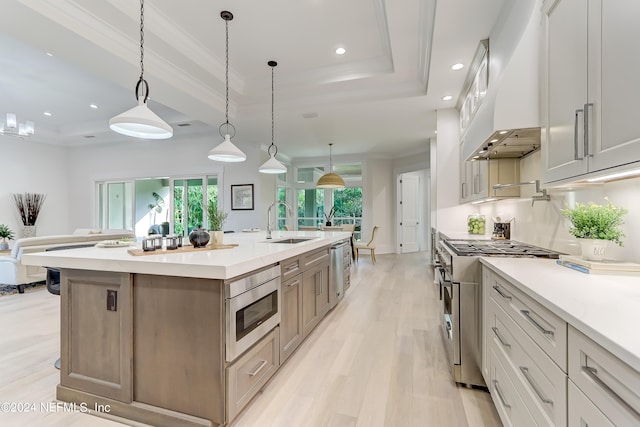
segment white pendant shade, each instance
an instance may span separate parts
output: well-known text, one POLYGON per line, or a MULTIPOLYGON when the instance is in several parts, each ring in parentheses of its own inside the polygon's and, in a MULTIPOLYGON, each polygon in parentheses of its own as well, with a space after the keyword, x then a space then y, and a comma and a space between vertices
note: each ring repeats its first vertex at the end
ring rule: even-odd
POLYGON ((268 160, 259 168, 259 173, 272 174, 279 174, 287 172, 287 168, 273 156, 270 156, 268 160))
POLYGON ((229 134, 225 134, 224 141, 209 151, 208 156, 209 159, 218 161, 227 162, 241 162, 246 160, 246 155, 237 147, 231 142, 231 138, 229 134))
POLYGON ((137 106, 118 115, 112 118, 109 122, 110 129, 118 133, 134 137, 148 139, 167 139, 173 136, 173 128, 151 111, 141 97, 137 106))
POLYGON ((334 173, 327 173, 321 177, 318 181, 316 185, 317 188, 326 188, 330 189, 341 188, 345 188, 345 184, 343 179, 338 175, 334 173))

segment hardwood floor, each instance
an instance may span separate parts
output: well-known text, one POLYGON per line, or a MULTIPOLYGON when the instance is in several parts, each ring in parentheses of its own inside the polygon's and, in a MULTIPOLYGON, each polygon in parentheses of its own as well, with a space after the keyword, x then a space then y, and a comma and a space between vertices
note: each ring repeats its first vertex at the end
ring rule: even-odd
MULTIPOLYGON (((343 301, 327 316, 234 423, 231 427, 302 426, 439 426, 501 426, 490 396, 484 391, 455 387, 448 371, 439 329, 439 302, 437 290, 424 253, 399 255, 378 255, 374 266, 368 257, 362 257, 352 271, 351 287, 343 301)), ((35 290, 25 294, 0 296, 0 402, 36 404, 28 413, 6 413, 0 407, 0 426, 120 426, 124 424, 55 405, 55 387, 59 380, 59 372, 52 366, 59 353, 59 299, 45 290, 35 290)))

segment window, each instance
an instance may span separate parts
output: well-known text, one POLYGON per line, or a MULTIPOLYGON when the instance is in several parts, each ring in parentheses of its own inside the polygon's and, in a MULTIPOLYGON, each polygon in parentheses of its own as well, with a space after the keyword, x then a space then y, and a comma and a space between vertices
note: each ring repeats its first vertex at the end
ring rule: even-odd
POLYGON ((131 181, 96 182, 97 200, 97 222, 101 228, 115 228, 133 230, 137 236, 145 236, 149 234, 177 234, 186 236, 193 228, 209 227, 206 209, 209 200, 218 205, 218 179, 216 175, 198 177, 180 178, 163 177, 141 178, 131 181))
POLYGON ((325 212, 327 215, 334 206, 332 225, 355 224, 355 237, 360 238, 362 215, 362 165, 358 163, 333 165, 333 171, 341 176, 345 180, 346 188, 342 189, 315 189, 315 182, 329 169, 322 166, 302 166, 297 168, 295 188, 297 211, 297 224, 298 228, 306 226, 318 227, 326 222, 325 212))

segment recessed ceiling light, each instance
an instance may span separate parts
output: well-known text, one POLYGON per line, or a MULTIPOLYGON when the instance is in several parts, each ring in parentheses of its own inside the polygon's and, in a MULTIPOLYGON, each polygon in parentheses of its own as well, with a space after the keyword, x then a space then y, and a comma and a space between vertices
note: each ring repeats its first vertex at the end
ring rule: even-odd
POLYGON ((341 48, 337 48, 335 52, 337 53, 335 54, 341 55, 345 54, 346 50, 344 48, 340 47, 341 48))
POLYGON ((453 96, 451 95, 445 95, 447 96, 443 96, 442 99, 444 101, 449 101, 453 99, 453 96))
POLYGON ((493 139, 489 141, 493 143, 495 142, 498 142, 498 139, 493 139))
POLYGON ((46 116, 52 116, 52 113, 47 111, 46 110, 43 114, 46 116))
POLYGON ((500 131, 499 134, 503 135, 501 134, 505 134, 509 131, 503 130, 505 131, 500 131))
POLYGON ((465 65, 461 63, 457 63, 451 66, 452 71, 453 70, 456 71, 462 69, 464 66, 465 65))
POLYGON ((53 54, 49 52, 46 52, 46 55, 50 57, 53 57, 53 54))
POLYGON ((94 104, 90 104, 90 106, 89 104, 90 108, 94 109, 98 109, 98 106, 94 104))

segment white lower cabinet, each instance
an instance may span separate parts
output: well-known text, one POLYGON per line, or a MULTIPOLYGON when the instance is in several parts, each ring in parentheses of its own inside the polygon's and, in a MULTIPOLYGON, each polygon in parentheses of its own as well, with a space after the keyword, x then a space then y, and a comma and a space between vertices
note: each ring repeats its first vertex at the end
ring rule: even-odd
POLYGON ((483 290, 487 297, 485 310, 484 341, 486 345, 486 352, 490 354, 489 368, 491 377, 487 379, 496 406, 504 424, 522 426, 567 426, 567 377, 564 363, 557 364, 555 360, 558 356, 557 345, 550 352, 546 351, 550 344, 559 340, 564 342, 566 350, 566 336, 559 336, 558 331, 566 331, 566 323, 532 301, 508 282, 484 267, 483 276, 483 290), (512 389, 523 404, 516 403, 508 410, 504 410, 504 400, 518 400, 511 396, 499 396, 496 390, 496 379, 499 388, 505 381, 499 379, 501 371, 510 381, 510 386, 504 385, 505 389, 512 389), (529 328, 529 317, 521 315, 523 311, 527 313, 546 330, 554 330, 553 338, 551 342, 539 328, 529 328))
POLYGON ((517 391, 512 381, 512 376, 505 367, 505 364, 493 350, 490 350, 490 359, 488 363, 490 371, 491 381, 487 383, 498 413, 504 426, 519 427, 536 424, 531 424, 531 417, 525 405, 517 391))
POLYGON ((483 319, 483 372, 494 402, 503 423, 508 426, 631 427, 640 426, 640 373, 564 320, 549 307, 523 291, 524 284, 515 285, 492 269, 483 265, 483 307, 485 315, 483 319))
POLYGON ((572 408, 573 403, 570 399, 570 425, 593 425, 640 426, 640 373, 632 368, 576 329, 572 327, 569 330, 569 376, 571 380, 587 398, 611 424, 600 424, 596 421, 592 424, 580 424, 580 420, 595 416, 590 409, 585 409, 585 405, 581 404, 576 408, 572 408))
POLYGON ((616 427, 599 409, 596 405, 587 398, 585 394, 569 379, 568 388, 568 427, 616 427))

